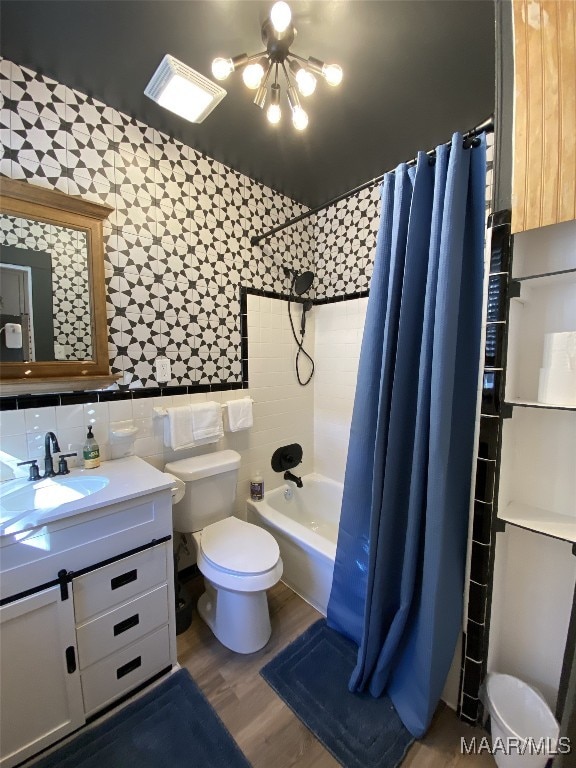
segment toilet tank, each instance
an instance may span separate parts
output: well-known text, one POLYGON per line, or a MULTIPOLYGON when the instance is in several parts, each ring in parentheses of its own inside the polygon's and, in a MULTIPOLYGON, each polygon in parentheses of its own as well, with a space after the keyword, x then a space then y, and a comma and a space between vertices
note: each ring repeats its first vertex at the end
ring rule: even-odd
POLYGON ((167 463, 164 470, 185 482, 185 493, 181 501, 173 506, 173 526, 176 531, 186 533, 198 531, 233 514, 238 472, 241 457, 235 450, 224 450, 167 463))

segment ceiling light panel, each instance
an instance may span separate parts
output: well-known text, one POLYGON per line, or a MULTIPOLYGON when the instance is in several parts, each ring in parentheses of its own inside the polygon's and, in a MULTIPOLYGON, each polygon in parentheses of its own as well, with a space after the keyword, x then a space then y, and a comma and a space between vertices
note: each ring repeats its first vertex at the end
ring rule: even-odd
POLYGON ((227 93, 223 88, 168 54, 163 59, 144 91, 145 95, 163 107, 194 123, 201 123, 212 111, 227 93))

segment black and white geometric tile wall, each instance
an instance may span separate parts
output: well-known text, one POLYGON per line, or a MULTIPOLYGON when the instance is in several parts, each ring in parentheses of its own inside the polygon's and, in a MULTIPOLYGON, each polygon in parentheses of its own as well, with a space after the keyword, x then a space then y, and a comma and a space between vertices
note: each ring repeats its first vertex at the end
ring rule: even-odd
POLYGON ((332 206, 268 239, 263 247, 251 247, 249 238, 304 212, 306 207, 96 100, 4 59, 0 59, 0 174, 111 205, 114 211, 104 225, 107 306, 111 371, 122 375, 121 385, 133 388, 156 386, 152 364, 157 356, 166 354, 172 363, 173 380, 167 384, 210 385, 241 383, 240 287, 287 294, 290 282, 283 268, 312 269, 316 276, 312 297, 326 302, 368 291, 380 214, 380 185, 376 185, 332 206))
POLYGON ((158 354, 171 358, 173 379, 168 385, 241 383, 240 286, 246 286, 286 294, 289 285, 283 265, 305 270, 312 267, 313 229, 309 221, 293 228, 268 249, 250 246, 250 237, 305 211, 302 205, 104 104, 3 58, 0 62, 0 137, 1 141, 0 174, 110 205, 115 210, 104 223, 107 307, 111 371, 122 375, 121 385, 133 388, 155 386, 153 363, 158 354))
POLYGON ((316 294, 316 299, 328 299, 365 292, 369 289, 380 214, 380 185, 375 185, 316 214, 315 221, 315 267, 318 280, 316 294))
MULTIPOLYGON (((363 293, 369 289, 373 266, 377 236, 380 220, 382 184, 375 184, 346 199, 335 204, 316 214, 314 218, 314 235, 315 249, 314 264, 317 278, 315 298, 327 300, 363 293)), ((493 134, 486 134, 487 154, 486 207, 486 216, 490 215, 490 204, 492 196, 493 156, 493 134)))
POLYGON ((0 245, 9 245, 29 250, 40 251, 50 254, 52 269, 55 360, 86 360, 92 357, 89 293, 86 268, 87 262, 87 245, 85 233, 36 221, 5 215, 0 221, 0 245))

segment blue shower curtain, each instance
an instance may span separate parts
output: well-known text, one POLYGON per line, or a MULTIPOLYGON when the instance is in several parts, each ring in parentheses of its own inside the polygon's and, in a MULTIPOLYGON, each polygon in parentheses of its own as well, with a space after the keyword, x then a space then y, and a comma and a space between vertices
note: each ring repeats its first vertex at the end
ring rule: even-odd
POLYGON ((351 430, 334 575, 328 610, 328 625, 357 642, 359 655, 349 685, 351 691, 369 690, 374 697, 387 692, 408 730, 418 738, 426 732, 443 690, 461 624, 481 332, 486 159, 484 137, 477 148, 464 148, 461 134, 454 134, 450 148, 438 146, 434 166, 422 152, 415 167, 400 166, 383 181, 381 218, 363 338, 351 430))

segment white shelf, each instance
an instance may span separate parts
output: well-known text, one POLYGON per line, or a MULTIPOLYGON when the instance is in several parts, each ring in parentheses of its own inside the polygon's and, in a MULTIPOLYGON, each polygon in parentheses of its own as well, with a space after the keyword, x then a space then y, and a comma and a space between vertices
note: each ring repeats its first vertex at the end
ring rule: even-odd
POLYGON ((576 405, 552 404, 518 398, 512 398, 505 401, 508 405, 523 407, 545 409, 553 410, 576 411, 576 405))
POLYGON ((576 242, 576 220, 571 220, 563 223, 528 231, 514 235, 514 246, 513 267, 514 279, 549 273, 556 273, 576 268, 576 252, 574 246, 576 242))
POLYGON ((511 502, 503 512, 499 512, 498 517, 506 522, 540 533, 560 539, 576 543, 576 516, 572 517, 536 507, 517 502, 511 502))
MULTIPOLYGON (((508 333, 508 352, 505 401, 529 404, 535 407, 545 408, 547 404, 538 404, 539 377, 543 359, 545 334, 576 331, 576 271, 569 274, 569 278, 565 275, 552 285, 548 283, 549 278, 522 281, 522 297, 511 300, 510 307, 508 333)), ((559 410, 571 410, 569 406, 558 403, 559 410)))
POLYGON ((512 276, 511 280, 520 282, 523 288, 526 286, 533 288, 545 287, 551 285, 565 283, 571 283, 576 281, 576 269, 567 269, 555 272, 531 275, 520 277, 512 276))

